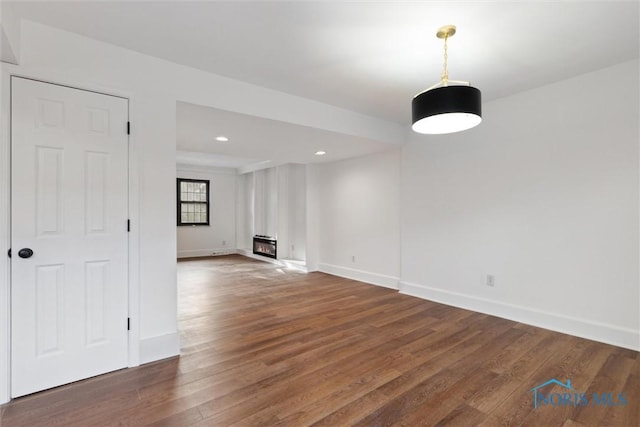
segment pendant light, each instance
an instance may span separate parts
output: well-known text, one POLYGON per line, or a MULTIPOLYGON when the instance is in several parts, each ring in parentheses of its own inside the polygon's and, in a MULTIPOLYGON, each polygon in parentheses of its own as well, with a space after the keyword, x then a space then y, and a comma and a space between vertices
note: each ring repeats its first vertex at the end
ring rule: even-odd
POLYGON ((471 86, 469 82, 465 81, 449 80, 447 64, 447 40, 456 33, 456 26, 448 25, 440 28, 435 36, 444 40, 444 69, 439 82, 414 97, 412 104, 412 128, 415 132, 425 134, 442 134, 458 132, 477 126, 481 121, 481 91, 471 86))

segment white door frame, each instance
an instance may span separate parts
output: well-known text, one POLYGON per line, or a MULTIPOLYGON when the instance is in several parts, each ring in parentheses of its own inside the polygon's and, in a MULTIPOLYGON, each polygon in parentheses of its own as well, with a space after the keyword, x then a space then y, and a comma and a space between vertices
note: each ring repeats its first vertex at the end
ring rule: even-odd
POLYGON ((128 167, 129 181, 128 190, 129 218, 131 222, 131 229, 128 240, 129 317, 131 321, 128 342, 128 367, 139 366, 139 228, 139 167, 138 154, 135 141, 134 111, 133 95, 92 83, 69 81, 67 77, 59 76, 37 75, 20 72, 20 67, 2 63, 0 73, 0 205, 0 254, 0 292, 0 404, 10 401, 11 377, 11 338, 10 334, 11 324, 11 303, 10 292, 11 286, 10 261, 6 253, 11 244, 10 197, 10 174, 11 158, 10 153, 11 141, 10 136, 11 110, 11 76, 22 77, 40 81, 124 98, 128 99, 129 119, 132 124, 132 131, 129 137, 128 167))

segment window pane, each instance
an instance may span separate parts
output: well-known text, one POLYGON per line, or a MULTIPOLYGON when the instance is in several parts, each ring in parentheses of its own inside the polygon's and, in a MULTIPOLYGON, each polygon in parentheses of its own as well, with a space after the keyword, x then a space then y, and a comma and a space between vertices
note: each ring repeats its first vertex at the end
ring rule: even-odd
POLYGON ((178 177, 178 207, 178 225, 183 224, 208 224, 209 196, 209 181, 203 180, 182 180, 178 177))

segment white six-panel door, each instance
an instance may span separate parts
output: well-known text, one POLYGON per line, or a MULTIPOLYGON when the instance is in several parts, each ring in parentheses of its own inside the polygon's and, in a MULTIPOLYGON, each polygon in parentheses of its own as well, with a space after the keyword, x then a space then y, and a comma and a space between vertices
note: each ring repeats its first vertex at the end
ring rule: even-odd
POLYGON ((127 134, 128 104, 127 99, 14 77, 11 81, 11 235, 12 247, 11 270, 11 371, 12 398, 125 367, 128 356, 127 336, 128 286, 127 262, 128 138, 127 134), (19 255, 20 249, 33 250, 33 256, 24 258, 19 255))

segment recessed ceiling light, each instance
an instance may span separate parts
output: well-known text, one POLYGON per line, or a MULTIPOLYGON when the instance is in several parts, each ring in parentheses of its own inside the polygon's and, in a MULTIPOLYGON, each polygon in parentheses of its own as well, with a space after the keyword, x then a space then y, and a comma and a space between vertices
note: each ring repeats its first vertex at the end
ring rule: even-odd
POLYGON ((225 136, 219 136, 215 138, 217 140, 215 141, 225 142, 229 141, 229 138, 225 136))
POLYGON ((327 153, 324 151, 317 151, 315 154, 315 155, 320 156, 324 155, 327 153))

